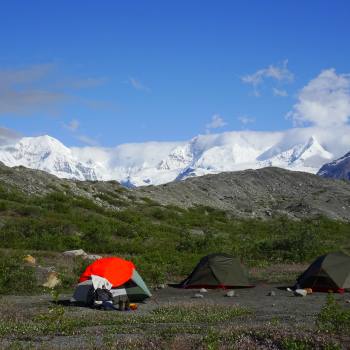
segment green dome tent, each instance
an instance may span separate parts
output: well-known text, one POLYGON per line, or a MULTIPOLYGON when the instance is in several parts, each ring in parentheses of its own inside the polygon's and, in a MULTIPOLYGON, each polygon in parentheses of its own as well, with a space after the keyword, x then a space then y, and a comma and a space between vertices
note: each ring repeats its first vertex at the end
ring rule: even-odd
POLYGON ((203 257, 189 276, 177 286, 181 288, 223 288, 246 287, 252 287, 253 285, 249 282, 247 272, 238 259, 230 255, 221 253, 216 253, 203 257))
POLYGON ((325 291, 344 292, 344 290, 350 288, 350 256, 347 255, 341 252, 334 252, 319 257, 311 264, 305 272, 298 277, 297 282, 298 287, 303 288, 311 288, 315 291, 325 291))

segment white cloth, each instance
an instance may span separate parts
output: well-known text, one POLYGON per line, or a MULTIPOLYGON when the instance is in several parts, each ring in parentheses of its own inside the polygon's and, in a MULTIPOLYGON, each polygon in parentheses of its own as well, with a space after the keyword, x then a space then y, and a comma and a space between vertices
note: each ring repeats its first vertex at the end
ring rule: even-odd
POLYGON ((91 278, 94 290, 99 289, 97 288, 111 290, 112 286, 112 284, 106 279, 102 277, 95 275, 91 275, 91 278))

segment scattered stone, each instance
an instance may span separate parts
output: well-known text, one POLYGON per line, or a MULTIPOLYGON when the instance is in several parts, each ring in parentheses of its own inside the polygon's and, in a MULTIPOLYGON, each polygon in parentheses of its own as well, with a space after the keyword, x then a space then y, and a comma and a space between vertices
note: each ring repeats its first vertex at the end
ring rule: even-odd
POLYGON ((199 291, 199 293, 204 293, 208 292, 208 290, 204 288, 201 288, 199 291))
POLYGON ((296 296, 300 296, 305 297, 307 295, 307 291, 304 289, 297 289, 294 291, 294 295, 296 296))
POLYGON ((102 258, 102 256, 94 254, 90 254, 88 255, 84 255, 82 256, 84 260, 97 260, 102 258))
POLYGON ((277 305, 275 304, 270 305, 273 307, 274 307, 277 305))
POLYGON ((193 298, 203 298, 205 297, 201 294, 199 293, 195 293, 197 294, 194 294, 193 298))
POLYGON ((57 272, 50 272, 45 283, 41 286, 52 289, 59 285, 61 282, 58 276, 57 272))
POLYGON ((161 284, 156 287, 159 289, 164 289, 166 287, 165 284, 161 284))
POLYGON ((85 251, 81 249, 76 249, 78 250, 72 250, 63 252, 62 254, 65 256, 71 256, 73 257, 82 256, 86 257, 88 255, 85 251))
POLYGON ((350 299, 346 299, 348 300, 345 300, 346 303, 350 303, 350 299))
POLYGON ((31 265, 35 265, 36 264, 36 260, 33 256, 29 255, 26 255, 23 259, 23 261, 31 265))
POLYGON ((227 292, 225 296, 228 297, 234 297, 235 295, 235 291, 233 290, 231 290, 227 292))
POLYGON ((276 296, 276 292, 274 291, 270 291, 268 294, 268 296, 276 296))

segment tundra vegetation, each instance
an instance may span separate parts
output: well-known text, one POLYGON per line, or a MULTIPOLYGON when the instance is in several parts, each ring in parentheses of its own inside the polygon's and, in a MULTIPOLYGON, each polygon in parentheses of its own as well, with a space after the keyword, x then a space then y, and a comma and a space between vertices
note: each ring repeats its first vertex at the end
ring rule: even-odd
MULTIPOLYGON (((148 284, 152 285, 178 280, 189 273, 202 256, 214 252, 225 252, 240 257, 243 263, 253 270, 283 264, 287 265, 306 264, 319 255, 334 250, 349 251, 350 223, 319 217, 311 219, 292 220, 286 217, 272 217, 267 220, 238 218, 227 212, 203 206, 198 206, 186 209, 174 206, 161 205, 147 198, 126 198, 120 195, 120 188, 98 196, 111 206, 100 205, 94 200, 65 191, 53 191, 44 195, 30 195, 9 187, 0 187, 0 294, 35 294, 47 292, 38 286, 35 267, 23 262, 23 255, 33 254, 39 263, 56 265, 62 281, 59 292, 71 291, 79 275, 89 262, 80 258, 63 259, 61 251, 81 248, 90 253, 122 256, 133 261, 148 284)), ((160 306, 149 313, 129 315, 127 323, 123 314, 99 313, 93 317, 82 317, 75 312, 55 302, 38 310, 24 310, 13 313, 13 306, 2 297, 0 324, 0 338, 5 339, 10 346, 21 348, 24 342, 35 347, 38 337, 73 336, 94 337, 90 330, 102 329, 99 334, 103 334, 102 344, 127 348, 183 348, 183 339, 194 348, 213 349, 250 344, 257 346, 273 345, 278 349, 341 349, 341 344, 335 336, 349 336, 349 311, 338 304, 330 295, 311 330, 297 331, 282 329, 271 322, 268 328, 239 330, 230 326, 230 322, 254 317, 254 311, 242 306, 227 308, 220 305, 160 306), (134 334, 143 338, 135 337, 125 343, 122 338, 115 337, 119 334, 134 334)), ((281 277, 291 280, 296 276, 292 274, 281 277)))
MULTIPOLYGON (((3 294, 7 289, 20 292, 20 285, 16 286, 10 280, 19 280, 18 275, 29 280, 31 275, 30 268, 19 267, 23 254, 33 251, 40 251, 39 255, 51 254, 67 250, 81 248, 88 252, 103 254, 113 254, 133 260, 144 278, 150 283, 161 283, 188 274, 201 256, 214 252, 225 252, 239 257, 247 267, 257 267, 280 263, 302 263, 309 262, 317 256, 330 251, 338 250, 349 251, 350 223, 320 217, 311 219, 291 220, 285 217, 274 217, 268 220, 235 218, 225 211, 201 206, 185 209, 173 206, 163 206, 147 198, 124 201, 120 199, 119 192, 104 194, 105 200, 112 204, 118 202, 119 210, 103 207, 90 199, 73 195, 68 192, 52 192, 44 196, 28 195, 15 189, 4 188, 0 187, 0 245, 3 251, 0 260, 1 268, 0 281, 8 281, 1 284, 0 290, 3 294)), ((78 275, 86 264, 77 258, 74 274, 78 275)), ((68 277, 66 287, 71 282, 68 277)))

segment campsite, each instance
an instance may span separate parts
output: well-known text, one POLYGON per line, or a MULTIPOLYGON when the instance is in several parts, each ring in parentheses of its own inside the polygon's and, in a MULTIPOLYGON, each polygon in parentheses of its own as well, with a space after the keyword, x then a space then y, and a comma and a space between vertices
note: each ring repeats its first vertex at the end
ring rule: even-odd
MULTIPOLYGON (((67 349, 93 349, 105 346, 126 349, 230 349, 234 348, 245 349, 335 349, 346 348, 349 344, 348 326, 350 311, 350 294, 344 291, 314 292, 303 297, 295 295, 292 290, 286 290, 297 281, 292 276, 303 276, 302 272, 310 273, 310 269, 319 274, 313 266, 299 265, 278 265, 271 269, 255 269, 248 271, 235 259, 226 254, 213 254, 202 258, 187 277, 180 283, 172 285, 152 285, 143 298, 134 298, 130 295, 131 300, 138 300, 136 310, 119 310, 118 301, 114 310, 75 302, 72 298, 75 290, 56 292, 60 289, 46 289, 46 293, 38 295, 7 295, 2 297, 0 306, 1 318, 0 331, 2 348, 67 349), (279 283, 272 283, 262 276, 275 275, 282 272, 286 273, 279 283), (197 281, 195 285, 189 286, 190 281, 197 281), (228 287, 223 283, 237 283, 228 287), (284 279, 289 275, 289 281, 284 279)), ((129 279, 134 267, 128 263, 119 274, 111 274, 111 270, 101 268, 101 262, 120 269, 123 259, 105 258, 94 260, 81 274, 80 285, 86 283, 87 274, 96 273, 107 276, 117 284, 129 279)), ((329 281, 328 287, 332 289, 334 281, 329 281)), ((111 288, 100 284, 98 288, 111 288)), ((138 275, 139 281, 142 285, 142 276, 138 275)), ((70 264, 77 258, 68 259, 70 264)), ((122 296, 118 292, 117 299, 122 296)))

